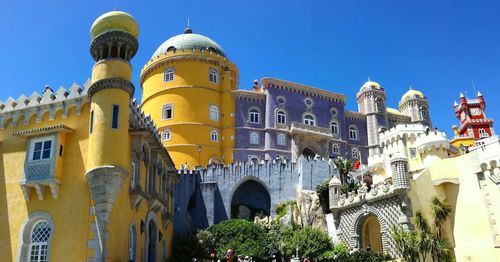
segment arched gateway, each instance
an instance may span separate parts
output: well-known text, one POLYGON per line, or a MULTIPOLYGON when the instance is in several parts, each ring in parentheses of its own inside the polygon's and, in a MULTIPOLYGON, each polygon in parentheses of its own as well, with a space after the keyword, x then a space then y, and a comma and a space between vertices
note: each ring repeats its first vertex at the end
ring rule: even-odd
POLYGON ((255 216, 270 216, 271 200, 270 195, 268 191, 262 184, 257 181, 251 179, 242 183, 237 187, 232 196, 231 203, 231 218, 247 219, 253 221, 255 216))

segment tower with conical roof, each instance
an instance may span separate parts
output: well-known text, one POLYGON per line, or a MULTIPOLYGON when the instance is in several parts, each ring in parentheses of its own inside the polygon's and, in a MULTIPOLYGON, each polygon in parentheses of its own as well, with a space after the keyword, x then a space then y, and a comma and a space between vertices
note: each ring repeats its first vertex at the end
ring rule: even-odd
POLYGON ((234 118, 235 104, 231 92, 237 88, 238 78, 238 68, 230 62, 223 50, 217 43, 205 36, 193 33, 192 28, 187 28, 184 33, 172 37, 159 46, 142 70, 140 80, 143 94, 142 99, 142 110, 151 116, 161 132, 164 145, 168 150, 177 167, 187 164, 188 167, 205 166, 210 163, 231 163, 234 145, 234 118))

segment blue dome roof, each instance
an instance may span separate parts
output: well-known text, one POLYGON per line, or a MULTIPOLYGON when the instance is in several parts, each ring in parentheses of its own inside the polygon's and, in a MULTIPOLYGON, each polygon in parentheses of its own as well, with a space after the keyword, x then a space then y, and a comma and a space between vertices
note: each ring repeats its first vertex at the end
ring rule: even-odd
POLYGON ((153 53, 152 58, 164 53, 173 49, 199 49, 208 50, 224 56, 225 56, 223 49, 213 40, 205 36, 198 34, 194 34, 190 28, 187 28, 183 34, 177 35, 170 38, 160 45, 157 50, 153 53))

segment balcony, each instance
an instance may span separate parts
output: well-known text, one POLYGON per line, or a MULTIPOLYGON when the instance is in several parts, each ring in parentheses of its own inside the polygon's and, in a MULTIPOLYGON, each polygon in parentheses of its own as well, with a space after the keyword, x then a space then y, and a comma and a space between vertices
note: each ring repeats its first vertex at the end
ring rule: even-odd
POLYGON ((332 134, 330 129, 316 126, 308 125, 301 123, 296 122, 292 122, 290 128, 290 133, 293 135, 298 135, 309 136, 307 137, 313 136, 322 139, 332 139, 332 134))

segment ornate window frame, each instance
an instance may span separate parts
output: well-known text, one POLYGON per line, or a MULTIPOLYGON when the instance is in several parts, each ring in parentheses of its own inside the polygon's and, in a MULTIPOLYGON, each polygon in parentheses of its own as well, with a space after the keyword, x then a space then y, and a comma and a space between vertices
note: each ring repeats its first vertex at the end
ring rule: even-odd
POLYGON ((18 250, 17 257, 16 261, 23 262, 29 262, 28 256, 30 251, 32 230, 36 224, 42 221, 46 221, 50 225, 51 229, 51 233, 47 242, 47 262, 50 261, 51 249, 51 243, 54 236, 55 229, 54 222, 51 216, 47 212, 41 211, 36 211, 28 214, 28 217, 24 221, 20 228, 18 250))
POLYGON ((260 143, 260 136, 258 132, 250 132, 249 137, 249 143, 253 145, 259 145, 260 143))
POLYGON ((336 143, 332 143, 332 154, 336 154, 336 155, 340 154, 340 148, 338 144, 336 143))
POLYGON ((167 103, 162 106, 162 110, 161 114, 162 116, 162 120, 170 120, 174 118, 174 104, 172 103, 167 103), (168 117, 168 110, 171 110, 170 115, 170 117, 168 117))
POLYGON ((276 110, 276 112, 275 117, 276 115, 276 125, 277 127, 281 126, 285 126, 287 123, 287 111, 284 109, 280 109, 282 108, 276 110), (281 119, 282 121, 279 120, 281 119))
POLYGON ((330 123, 331 132, 333 137, 337 138, 340 137, 340 125, 338 121, 334 120, 333 119, 330 123), (334 131, 335 128, 335 133, 334 131))
POLYGON ((349 139, 352 140, 359 140, 359 132, 358 128, 354 125, 349 125, 348 129, 349 139))
POLYGON ((286 135, 282 133, 279 133, 277 136, 277 145, 285 146, 286 144, 286 135))
POLYGON ((170 128, 167 128, 162 131, 162 141, 170 141, 172 138, 172 133, 170 128))
POLYGON ((128 261, 130 261, 135 262, 137 257, 137 232, 135 224, 132 222, 129 227, 128 252, 128 261))
POLYGON ((217 70, 213 68, 209 68, 209 81, 213 83, 218 83, 219 81, 219 72, 217 70))
POLYGON ((211 104, 210 106, 209 104, 209 119, 213 121, 219 121, 219 107, 215 105, 211 104))
POLYGON ((308 112, 308 113, 303 114, 302 120, 303 118, 303 124, 312 126, 316 126, 316 118, 314 114, 308 112), (312 118, 308 118, 309 115, 312 118))
POLYGON ((210 132, 210 140, 213 142, 218 142, 219 140, 219 135, 217 131, 212 129, 210 132))
POLYGON ((360 151, 357 147, 353 147, 351 150, 351 157, 354 159, 360 159, 360 151))
POLYGON ((250 107, 248 110, 248 117, 247 122, 250 123, 255 124, 259 124, 260 122, 261 110, 257 107, 253 106, 255 107, 250 107))
POLYGON ((166 69, 165 68, 164 75, 164 82, 170 82, 174 80, 175 67, 170 67, 166 69))

